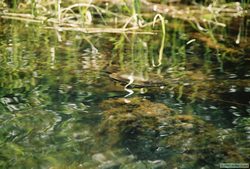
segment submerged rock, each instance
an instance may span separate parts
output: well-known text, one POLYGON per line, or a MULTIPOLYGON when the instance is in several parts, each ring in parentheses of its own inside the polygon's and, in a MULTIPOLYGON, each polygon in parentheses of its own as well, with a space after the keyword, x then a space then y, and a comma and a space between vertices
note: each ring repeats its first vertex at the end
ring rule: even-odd
POLYGON ((136 97, 128 100, 123 98, 114 99, 110 99, 102 102, 100 106, 104 111, 103 114, 103 120, 100 126, 99 135, 103 138, 104 144, 112 146, 119 146, 126 147, 129 151, 131 153, 136 156, 138 160, 148 160, 152 161, 159 160, 163 160, 162 165, 165 161, 168 169, 176 167, 189 168, 205 167, 209 166, 218 167, 220 162, 244 162, 245 160, 239 152, 233 138, 238 135, 223 135, 223 132, 194 115, 181 115, 171 109, 165 105, 160 103, 154 103, 148 100, 136 97))
POLYGON ((156 160, 154 161, 149 161, 150 167, 153 169, 165 169, 167 167, 167 163, 165 161, 161 160, 156 160))
POLYGON ((92 158, 93 160, 100 163, 103 163, 107 161, 107 158, 103 155, 105 154, 99 153, 95 154, 92 156, 92 158))
POLYGON ((97 169, 119 169, 121 164, 117 162, 112 161, 108 161, 106 162, 105 162, 97 167, 99 168, 97 169))

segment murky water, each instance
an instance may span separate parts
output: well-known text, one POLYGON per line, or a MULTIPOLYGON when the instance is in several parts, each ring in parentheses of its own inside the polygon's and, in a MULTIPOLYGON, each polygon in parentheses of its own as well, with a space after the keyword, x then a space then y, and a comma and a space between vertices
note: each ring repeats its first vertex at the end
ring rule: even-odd
POLYGON ((125 169, 164 168, 218 168, 219 164, 228 162, 245 163, 250 161, 250 97, 249 40, 250 30, 249 25, 242 27, 239 44, 235 43, 238 36, 238 26, 234 25, 224 29, 214 29, 214 35, 220 43, 216 43, 202 33, 198 33, 187 24, 180 21, 170 21, 166 27, 167 31, 164 42, 163 59, 158 58, 162 41, 161 33, 155 35, 119 34, 99 34, 91 35, 72 32, 56 32, 52 30, 47 30, 38 25, 6 20, 0 20, 1 24, 0 43, 0 128, 0 168, 98 168, 107 169, 120 168, 125 169))

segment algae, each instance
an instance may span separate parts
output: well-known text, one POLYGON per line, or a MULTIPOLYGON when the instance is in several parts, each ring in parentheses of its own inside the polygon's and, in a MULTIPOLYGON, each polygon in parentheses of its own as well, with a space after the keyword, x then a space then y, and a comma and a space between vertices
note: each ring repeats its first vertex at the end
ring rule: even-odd
POLYGON ((246 162, 246 157, 241 154, 234 137, 239 137, 235 131, 231 131, 231 135, 225 134, 224 130, 216 127, 195 115, 181 114, 161 103, 154 103, 146 99, 138 97, 132 98, 121 98, 105 100, 99 105, 103 110, 103 119, 100 125, 99 136, 109 146, 125 147, 140 160, 152 160, 159 159, 167 161, 167 167, 181 167, 183 164, 185 167, 210 166, 217 167, 222 162, 232 162, 236 161, 241 162, 246 162), (182 164, 178 162, 182 160, 182 164))

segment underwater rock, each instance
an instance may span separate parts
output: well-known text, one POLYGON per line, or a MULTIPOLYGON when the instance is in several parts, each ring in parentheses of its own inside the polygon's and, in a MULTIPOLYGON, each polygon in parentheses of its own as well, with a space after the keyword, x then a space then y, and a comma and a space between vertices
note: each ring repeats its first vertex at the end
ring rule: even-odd
POLYGON ((234 139, 238 135, 226 135, 226 136, 212 125, 199 118, 198 116, 192 115, 179 114, 163 104, 159 103, 154 103, 148 100, 137 97, 133 98, 127 99, 122 98, 105 100, 99 105, 103 110, 103 120, 100 126, 99 134, 103 139, 106 144, 111 146, 126 147, 130 153, 136 156, 138 160, 148 160, 152 161, 159 160, 167 161, 167 168, 173 168, 183 166, 184 168, 205 167, 209 166, 218 167, 220 162, 243 162, 245 161, 244 157, 240 154, 235 142, 234 139), (182 161, 183 164, 178 163, 182 161))
POLYGON ((151 168, 154 169, 165 169, 167 167, 167 163, 165 161, 161 160, 157 160, 153 161, 149 161, 150 165, 151 168))
POLYGON ((122 98, 118 99, 110 99, 105 101, 101 103, 100 107, 104 110, 103 117, 103 121, 100 126, 99 136, 105 136, 103 143, 109 145, 120 144, 124 146, 128 145, 133 151, 137 151, 134 153, 142 158, 147 158, 148 154, 151 154, 151 150, 155 149, 158 147, 154 144, 158 142, 154 139, 157 138, 158 132, 157 126, 159 126, 160 119, 163 119, 173 113, 172 110, 163 104, 150 102, 149 100, 137 98, 129 99, 129 102, 122 98), (134 141, 141 144, 134 148, 130 146, 135 146, 134 141), (149 153, 144 153, 147 151, 149 153))
POLYGON ((97 153, 98 154, 94 154, 92 157, 93 160, 100 163, 103 163, 107 161, 107 158, 101 153, 97 153))
POLYGON ((113 161, 109 161, 105 162, 102 164, 98 166, 98 169, 119 169, 121 164, 113 161))
MULTIPOLYGON (((164 105, 159 103, 153 103, 148 100, 144 99, 136 98, 130 99, 129 103, 123 97, 119 99, 110 99, 105 101, 101 103, 100 107, 104 110, 103 117, 104 119, 101 125, 100 133, 111 133, 115 135, 121 133, 131 135, 139 133, 156 133, 158 124, 161 118, 164 118, 172 113, 171 109, 164 105)), ((115 138, 117 137, 112 137, 115 138)))

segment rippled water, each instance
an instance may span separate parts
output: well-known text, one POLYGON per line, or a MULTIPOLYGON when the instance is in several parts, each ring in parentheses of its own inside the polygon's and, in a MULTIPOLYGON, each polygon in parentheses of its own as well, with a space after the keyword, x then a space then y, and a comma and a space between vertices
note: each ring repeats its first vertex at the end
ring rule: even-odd
POLYGON ((234 29, 238 26, 226 28, 227 33, 219 35, 227 40, 223 42, 228 48, 212 45, 208 41, 193 35, 193 30, 187 25, 179 21, 170 22, 175 28, 169 26, 167 30, 162 65, 157 67, 158 55, 161 42, 161 35, 138 35, 134 34, 124 35, 103 34, 89 35, 71 32, 59 32, 60 36, 52 30, 47 30, 38 25, 4 20, 0 20, 1 24, 0 35, 0 111, 0 168, 101 168, 105 169, 122 168, 127 169, 136 168, 213 168, 218 167, 220 163, 227 162, 245 163, 250 161, 250 106, 249 31, 249 25, 243 31, 241 42, 238 46, 233 42, 237 37, 234 29), (142 85, 127 85, 131 79, 114 79, 109 74, 118 73, 142 77, 147 80, 142 85), (148 85, 151 77, 161 77, 160 86, 148 85), (192 39, 196 40, 187 44, 192 39))

